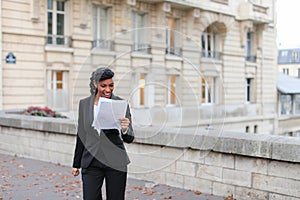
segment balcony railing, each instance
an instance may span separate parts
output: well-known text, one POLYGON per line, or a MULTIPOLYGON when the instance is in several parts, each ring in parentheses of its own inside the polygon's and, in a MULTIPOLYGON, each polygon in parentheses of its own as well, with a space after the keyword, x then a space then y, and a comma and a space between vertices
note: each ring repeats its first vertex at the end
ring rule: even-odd
POLYGON ((211 58, 217 60, 221 60, 222 58, 222 54, 221 52, 213 51, 202 51, 201 54, 202 57, 205 58, 211 58))
POLYGON ((96 39, 98 40, 94 40, 92 43, 92 47, 95 48, 103 49, 111 51, 114 50, 114 42, 112 40, 96 39))
POLYGON ((246 58, 245 58, 247 62, 251 62, 255 63, 257 58, 256 55, 248 55, 250 56, 246 56, 246 58))
POLYGON ((173 46, 170 46, 166 48, 166 54, 180 56, 182 56, 182 48, 173 46))
POLYGON ((56 45, 60 45, 68 47, 71 47, 71 38, 70 36, 58 35, 47 35, 47 44, 56 45))
POLYGON ((135 52, 140 52, 146 54, 150 54, 151 52, 151 46, 148 44, 142 44, 134 43, 132 46, 132 51, 135 52))

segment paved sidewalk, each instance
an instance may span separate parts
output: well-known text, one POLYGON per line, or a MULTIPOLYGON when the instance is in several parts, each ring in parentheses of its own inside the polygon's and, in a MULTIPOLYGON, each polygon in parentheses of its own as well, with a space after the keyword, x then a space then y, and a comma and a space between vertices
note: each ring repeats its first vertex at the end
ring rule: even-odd
MULTIPOLYGON (((51 163, 30 159, 16 157, 0 154, 0 200, 71 200, 82 199, 81 181, 80 176, 74 178, 71 174, 71 168, 51 163)), ((183 200, 224 200, 224 198, 201 193, 200 191, 193 191, 176 188, 161 184, 153 184, 148 182, 132 179, 128 179, 128 183, 126 191, 126 200, 158 200, 162 199, 183 200)))

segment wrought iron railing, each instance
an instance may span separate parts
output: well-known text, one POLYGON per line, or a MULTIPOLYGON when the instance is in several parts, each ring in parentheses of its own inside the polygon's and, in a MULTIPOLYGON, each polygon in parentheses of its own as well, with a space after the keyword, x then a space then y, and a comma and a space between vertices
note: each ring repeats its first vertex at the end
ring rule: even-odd
POLYGON ((148 44, 144 44, 134 43, 132 46, 132 51, 135 52, 139 52, 147 54, 150 54, 151 52, 151 46, 148 44))
POLYGON ((201 57, 206 58, 210 58, 218 60, 222 60, 222 54, 221 52, 213 51, 202 51, 201 53, 201 57))
POLYGON ((110 50, 110 51, 114 50, 114 42, 111 40, 97 39, 98 40, 94 40, 92 43, 92 47, 95 48, 110 50))
POLYGON ((56 45, 60 45, 68 47, 71 47, 71 38, 70 36, 60 35, 47 35, 47 41, 46 39, 47 44, 56 45))
POLYGON ((257 55, 248 55, 250 56, 246 56, 246 58, 245 58, 247 62, 254 62, 252 63, 256 62, 257 57, 255 56, 257 55))
POLYGON ((178 56, 182 56, 182 48, 173 46, 168 46, 166 49, 166 54, 174 55, 178 56))

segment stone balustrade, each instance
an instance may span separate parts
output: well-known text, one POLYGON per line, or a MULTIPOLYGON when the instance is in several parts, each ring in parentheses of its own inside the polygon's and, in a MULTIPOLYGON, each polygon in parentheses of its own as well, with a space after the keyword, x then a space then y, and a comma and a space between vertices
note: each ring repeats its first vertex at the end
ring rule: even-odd
MULTIPOLYGON (((126 146, 131 160, 129 168, 129 176, 135 178, 162 183, 187 189, 199 190, 205 193, 224 196, 232 193, 236 199, 277 200, 285 199, 290 200, 300 199, 300 139, 272 135, 239 133, 192 128, 144 127, 135 127, 136 138, 135 142, 126 146)), ((0 114, 0 153, 22 156, 71 166, 75 141, 76 127, 76 122, 69 119, 63 119, 36 117, 14 114, 0 114)))

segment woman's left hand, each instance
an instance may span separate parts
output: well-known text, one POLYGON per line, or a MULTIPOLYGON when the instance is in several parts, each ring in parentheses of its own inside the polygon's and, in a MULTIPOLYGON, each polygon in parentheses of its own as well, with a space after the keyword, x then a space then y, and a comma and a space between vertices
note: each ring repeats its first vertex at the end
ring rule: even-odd
POLYGON ((127 118, 120 118, 121 128, 123 133, 127 131, 130 123, 130 120, 127 118))

